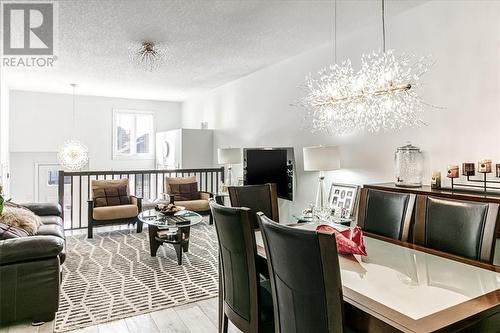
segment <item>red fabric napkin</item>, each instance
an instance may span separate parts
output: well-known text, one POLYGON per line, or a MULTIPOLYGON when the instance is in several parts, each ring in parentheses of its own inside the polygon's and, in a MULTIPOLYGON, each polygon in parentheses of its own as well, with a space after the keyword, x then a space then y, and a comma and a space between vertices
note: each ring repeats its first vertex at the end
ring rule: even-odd
POLYGON ((352 229, 350 228, 343 231, 339 231, 333 227, 329 225, 319 225, 316 229, 316 231, 322 231, 333 232, 336 240, 337 252, 341 254, 357 254, 366 256, 367 254, 363 239, 363 234, 361 228, 358 226, 352 229))

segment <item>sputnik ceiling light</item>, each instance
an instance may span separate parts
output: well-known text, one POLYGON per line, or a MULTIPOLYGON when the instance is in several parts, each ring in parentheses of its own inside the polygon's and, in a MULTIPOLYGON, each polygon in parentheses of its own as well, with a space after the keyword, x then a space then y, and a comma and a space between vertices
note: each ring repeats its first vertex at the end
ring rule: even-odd
MULTIPOLYGON (((87 165, 88 161, 88 148, 79 141, 75 139, 71 139, 66 141, 60 149, 58 153, 58 158, 59 162, 64 169, 71 171, 76 171, 81 169, 87 165)), ((75 133, 75 94, 76 84, 71 84, 73 91, 73 113, 72 117, 73 125, 72 132, 75 133)))
POLYGON ((144 70, 152 72, 153 71, 159 69, 159 67, 167 61, 167 54, 165 48, 159 43, 151 41, 144 41, 137 44, 135 43, 129 47, 129 56, 131 61, 136 65, 143 68, 144 70))
POLYGON ((319 76, 315 78, 310 75, 306 80, 307 95, 301 99, 300 104, 307 109, 306 119, 312 132, 324 132, 337 135, 343 135, 358 132, 375 132, 393 130, 424 124, 420 118, 424 104, 417 91, 420 86, 420 78, 428 71, 430 64, 427 56, 418 59, 406 54, 396 56, 394 50, 386 50, 385 33, 385 0, 382 0, 382 26, 383 50, 361 55, 361 67, 358 71, 354 70, 349 59, 338 65, 336 57, 337 51, 337 4, 335 0, 335 64, 323 69, 318 72, 319 76))

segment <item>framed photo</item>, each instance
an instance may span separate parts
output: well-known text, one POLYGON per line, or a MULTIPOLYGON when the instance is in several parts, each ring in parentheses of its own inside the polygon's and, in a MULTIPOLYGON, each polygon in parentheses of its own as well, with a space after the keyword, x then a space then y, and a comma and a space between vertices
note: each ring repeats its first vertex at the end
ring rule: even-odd
POLYGON ((332 183, 330 188, 328 200, 329 206, 335 210, 335 216, 342 218, 351 218, 355 213, 357 202, 359 186, 357 185, 332 183))

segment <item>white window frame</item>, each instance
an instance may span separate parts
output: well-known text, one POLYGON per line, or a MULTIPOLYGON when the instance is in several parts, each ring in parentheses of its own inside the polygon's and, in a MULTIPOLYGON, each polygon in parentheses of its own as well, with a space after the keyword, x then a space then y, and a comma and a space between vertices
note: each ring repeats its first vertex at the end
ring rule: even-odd
POLYGON ((155 119, 153 111, 147 111, 124 109, 113 109, 112 124, 112 156, 113 160, 133 160, 137 159, 142 160, 155 160, 155 119), (116 145, 117 134, 117 130, 116 123, 118 114, 137 115, 152 115, 153 126, 150 138, 150 149, 149 153, 136 153, 136 144, 135 129, 132 130, 131 137, 131 154, 118 153, 116 145))

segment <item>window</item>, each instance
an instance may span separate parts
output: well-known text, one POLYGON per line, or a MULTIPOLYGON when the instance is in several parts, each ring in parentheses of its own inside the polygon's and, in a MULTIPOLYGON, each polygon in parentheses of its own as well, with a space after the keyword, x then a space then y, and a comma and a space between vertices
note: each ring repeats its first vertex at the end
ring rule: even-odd
POLYGON ((149 159, 154 159, 154 124, 153 113, 143 111, 121 110, 113 110, 113 159, 126 158, 149 159))

